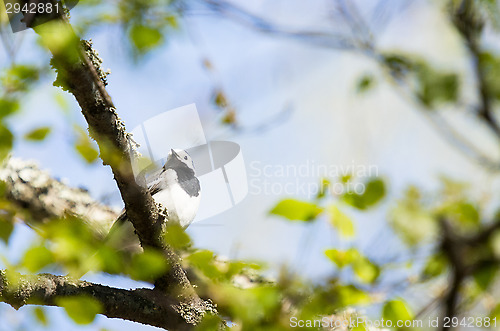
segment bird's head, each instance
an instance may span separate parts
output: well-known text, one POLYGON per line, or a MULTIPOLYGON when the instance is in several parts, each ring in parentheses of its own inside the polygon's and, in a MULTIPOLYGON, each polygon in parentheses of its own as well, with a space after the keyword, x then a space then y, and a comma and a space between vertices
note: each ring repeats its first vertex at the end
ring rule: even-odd
POLYGON ((185 150, 179 149, 171 149, 168 155, 167 160, 165 166, 165 168, 175 168, 185 166, 194 171, 195 171, 194 164, 194 163, 191 157, 185 150))

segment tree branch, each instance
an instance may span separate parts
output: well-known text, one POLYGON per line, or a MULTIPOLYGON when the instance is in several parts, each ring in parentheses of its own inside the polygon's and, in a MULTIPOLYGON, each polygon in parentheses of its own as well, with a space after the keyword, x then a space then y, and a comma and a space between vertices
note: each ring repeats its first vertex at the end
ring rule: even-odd
MULTIPOLYGON (((450 283, 446 292, 443 298, 443 302, 445 307, 444 315, 451 318, 456 316, 459 312, 460 291, 465 281, 476 272, 482 269, 494 266, 498 266, 499 260, 498 258, 489 254, 477 254, 477 250, 478 246, 488 244, 489 239, 500 227, 500 222, 496 220, 490 224, 485 226, 477 234, 471 235, 460 235, 456 233, 452 224, 446 218, 442 218, 438 221, 441 227, 441 232, 443 236, 440 249, 447 257, 451 268, 450 283)), ((442 331, 448 328, 442 326, 442 331)))
POLYGON ((259 16, 249 12, 225 0, 202 0, 201 3, 206 6, 212 11, 228 17, 244 25, 255 29, 261 32, 276 35, 311 44, 321 47, 325 47, 337 49, 355 49, 359 47, 354 40, 340 34, 336 34, 324 31, 299 31, 277 25, 259 16))
POLYGON ((29 225, 35 226, 39 224, 45 223, 51 219, 64 217, 69 214, 76 216, 86 222, 95 233, 97 238, 104 238, 107 234, 117 216, 117 212, 111 208, 96 201, 83 189, 69 187, 62 182, 50 176, 48 172, 39 169, 35 162, 10 157, 0 168, 0 181, 5 182, 5 197, 18 207, 29 211, 29 218, 23 220, 29 225))
POLYGON ((16 309, 28 304, 33 304, 51 306, 58 306, 57 300, 66 297, 90 296, 102 304, 103 310, 101 314, 110 318, 117 318, 172 330, 187 330, 191 329, 190 325, 195 323, 199 312, 195 306, 184 305, 178 306, 170 299, 151 289, 143 289, 128 290, 110 287, 79 280, 75 280, 67 277, 48 274, 41 274, 29 276, 0 270, 0 300, 10 305, 16 309))
MULTIPOLYGON (((146 249, 151 248, 164 250, 171 266, 170 271, 164 280, 171 285, 178 284, 185 290, 194 293, 184 273, 180 267, 175 253, 164 245, 160 235, 160 229, 158 225, 162 220, 154 202, 146 187, 136 182, 132 168, 132 153, 130 137, 121 121, 98 73, 99 68, 95 67, 96 60, 89 58, 93 55, 89 50, 89 45, 81 42, 64 16, 60 16, 55 20, 58 24, 58 31, 45 31, 49 28, 45 24, 34 28, 53 55, 52 63, 58 74, 56 83, 74 95, 88 124, 91 136, 97 141, 104 164, 110 165, 126 208, 128 217, 133 224, 142 246, 146 249), (52 33, 59 33, 71 41, 61 46, 53 42, 52 33)), ((166 289, 169 285, 162 284, 166 289)))
POLYGON ((213 305, 200 299, 194 290, 179 262, 179 258, 173 250, 164 243, 161 234, 161 227, 164 217, 158 211, 157 207, 146 186, 136 182, 132 168, 133 157, 135 153, 130 136, 125 129, 125 125, 119 117, 111 100, 105 89, 105 80, 99 67, 99 61, 88 42, 82 42, 62 13, 48 24, 36 25, 36 17, 29 22, 33 22, 33 29, 41 38, 42 42, 53 55, 51 63, 57 72, 57 78, 55 84, 60 86, 74 95, 88 124, 91 137, 95 139, 99 146, 101 158, 106 165, 110 165, 126 208, 129 219, 132 223, 144 250, 152 249, 161 251, 169 264, 168 272, 156 281, 155 288, 158 292, 171 297, 177 308, 187 304, 196 308, 195 318, 186 319, 182 316, 186 327, 191 327, 201 320, 205 311, 213 310, 213 305), (54 34, 61 35, 60 39, 54 38, 54 34))
MULTIPOLYGON (((463 244, 460 242, 460 238, 456 235, 450 223, 445 219, 441 219, 440 222, 441 228, 443 235, 442 246, 441 248, 448 258, 451 266, 451 282, 447 290, 447 292, 444 298, 445 310, 444 312, 447 317, 451 318, 456 316, 460 290, 463 281, 467 275, 466 267, 462 259, 464 248, 463 244)), ((442 329, 443 330, 447 329, 443 324, 442 329)))
POLYGON ((468 0, 464 0, 452 14, 452 21, 464 40, 472 59, 474 66, 474 73, 476 77, 480 102, 478 114, 495 135, 500 139, 500 127, 493 115, 492 108, 492 97, 489 91, 488 83, 486 79, 486 70, 481 59, 481 51, 479 43, 480 35, 484 25, 483 19, 477 9, 474 1, 468 0))

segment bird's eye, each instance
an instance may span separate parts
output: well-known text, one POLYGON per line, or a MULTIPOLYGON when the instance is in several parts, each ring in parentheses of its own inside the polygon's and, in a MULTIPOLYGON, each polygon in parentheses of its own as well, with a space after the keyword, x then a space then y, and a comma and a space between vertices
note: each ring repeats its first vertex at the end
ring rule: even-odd
POLYGON ((186 156, 183 158, 186 160, 188 160, 188 157, 186 156))

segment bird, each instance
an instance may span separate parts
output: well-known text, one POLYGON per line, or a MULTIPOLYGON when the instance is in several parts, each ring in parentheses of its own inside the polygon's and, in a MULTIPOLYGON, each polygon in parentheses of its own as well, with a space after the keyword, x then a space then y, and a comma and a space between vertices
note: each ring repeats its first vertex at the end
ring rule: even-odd
POLYGON ((190 155, 184 150, 177 150, 171 149, 164 165, 157 176, 152 176, 152 180, 148 184, 149 191, 155 201, 167 208, 167 218, 169 222, 175 222, 186 228, 191 224, 195 217, 198 210, 201 198, 201 188, 199 180, 196 176, 194 163, 190 155))
MULTIPOLYGON (((193 221, 199 208, 201 197, 201 188, 199 179, 196 177, 195 166, 191 156, 185 150, 179 149, 171 149, 163 167, 147 176, 146 181, 148 189, 154 200, 166 208, 167 212, 166 222, 171 223, 175 223, 186 229, 193 221)), ((108 240, 114 242, 118 249, 123 250, 135 251, 139 247, 137 238, 134 234, 132 224, 128 220, 126 212, 124 208, 111 228, 108 235, 108 240)))

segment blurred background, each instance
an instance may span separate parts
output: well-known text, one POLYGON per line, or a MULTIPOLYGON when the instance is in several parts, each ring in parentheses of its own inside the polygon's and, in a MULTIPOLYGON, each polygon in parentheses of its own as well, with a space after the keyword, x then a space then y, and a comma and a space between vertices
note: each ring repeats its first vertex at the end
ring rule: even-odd
MULTIPOLYGON (((349 283, 357 276, 338 267, 324 254, 327 249, 345 250, 354 247, 376 265, 390 265, 394 268, 382 274, 373 292, 385 298, 404 296, 415 312, 425 305, 442 286, 443 278, 424 290, 411 280, 421 271, 436 245, 424 239, 436 239, 435 227, 416 222, 409 225, 393 221, 395 211, 399 218, 416 218, 397 209, 410 186, 416 186, 429 202, 435 201, 442 190, 456 182, 465 183, 468 196, 486 219, 494 215, 500 191, 498 138, 473 108, 480 102, 472 57, 450 18, 446 1, 403 0, 369 1, 238 1, 177 1, 160 6, 160 1, 134 1, 81 1, 72 9, 70 22, 99 52, 103 70, 110 69, 107 89, 120 115, 129 130, 150 118, 177 107, 196 103, 207 140, 227 140, 239 143, 246 167, 249 192, 244 200, 231 209, 190 226, 187 231, 197 248, 210 249, 222 257, 265 262, 268 277, 277 277, 283 267, 319 285, 334 274, 349 283), (325 178, 332 184, 344 183, 326 199, 350 221, 340 226, 324 214, 313 221, 290 221, 274 209, 283 198, 314 202, 325 178), (345 195, 358 184, 364 193, 368 183, 381 183, 373 202, 359 209, 345 195), (432 81, 419 95, 424 79, 404 73, 413 71, 404 59, 425 64, 432 81), (398 231, 418 232, 424 244, 409 247, 398 231), (450 73, 454 77, 441 85, 436 72, 450 73), (140 8, 159 6, 166 11, 154 14, 140 8), (149 24, 137 25, 141 19, 149 24), (396 53, 400 62, 393 62, 396 53)), ((69 186, 86 188, 95 199, 118 210, 124 207, 109 167, 104 167, 99 159, 85 159, 76 147, 85 140, 87 125, 73 96, 52 85, 56 74, 49 68, 50 54, 37 43, 37 36, 31 29, 12 34, 3 12, 1 70, 5 72, 15 65, 29 65, 40 69, 40 78, 20 99, 21 110, 7 121, 16 138, 41 126, 50 127, 50 133, 41 143, 17 138, 11 152, 14 157, 33 160, 69 186)), ((155 328, 99 317, 89 326, 75 326, 59 308, 46 308, 51 324, 44 326, 29 313, 31 306, 17 311, 6 305, 0 305, 0 330, 45 330, 54 325, 67 330, 146 330, 155 328)), ((20 259, 37 235, 31 228, 18 223, 8 245, 0 245, 0 252, 10 264, 20 259)), ((146 285, 123 278, 89 273, 82 278, 126 288, 146 285)), ((498 34, 494 23, 489 24, 482 32, 481 45, 494 55, 498 50, 498 34)), ((376 303, 362 310, 370 316, 377 316, 381 308, 376 303)), ((484 10, 492 15, 499 11, 495 2, 483 1, 492 4, 484 10)))

